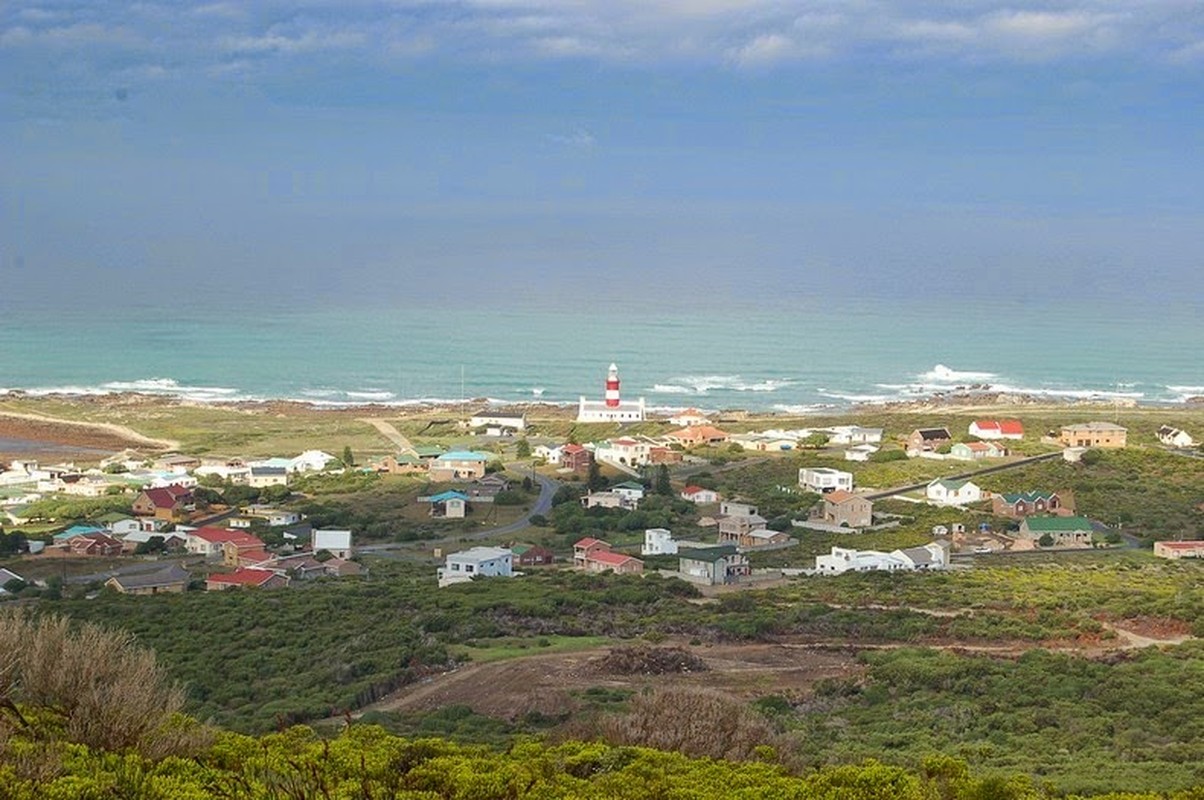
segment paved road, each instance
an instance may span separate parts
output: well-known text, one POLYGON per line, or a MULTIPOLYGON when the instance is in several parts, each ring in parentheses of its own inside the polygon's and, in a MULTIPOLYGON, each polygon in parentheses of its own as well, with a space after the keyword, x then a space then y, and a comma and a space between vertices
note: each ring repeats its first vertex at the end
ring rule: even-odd
MULTIPOLYGON (((540 493, 528 513, 520 519, 505 525, 469 533, 458 533, 437 539, 400 543, 387 543, 357 547, 357 551, 378 554, 386 554, 390 551, 403 549, 417 545, 426 549, 444 544, 469 540, 477 540, 516 533, 530 526, 531 517, 538 515, 547 515, 552 507, 552 499, 561 484, 555 480, 531 471, 531 477, 540 486, 540 493)), ((516 473, 526 469, 526 464, 509 464, 507 468, 516 473)))
POLYGON ((360 421, 364 422, 373 426, 384 436, 400 448, 401 453, 417 454, 413 444, 390 423, 384 420, 376 418, 360 418, 360 421))
MULTIPOLYGON (((1062 453, 1059 451, 1026 458, 1019 460, 945 477, 944 480, 960 480, 1003 471, 1030 464, 1062 457, 1062 453)), ((865 499, 874 500, 883 499, 926 488, 931 481, 924 482, 864 495, 865 499)))

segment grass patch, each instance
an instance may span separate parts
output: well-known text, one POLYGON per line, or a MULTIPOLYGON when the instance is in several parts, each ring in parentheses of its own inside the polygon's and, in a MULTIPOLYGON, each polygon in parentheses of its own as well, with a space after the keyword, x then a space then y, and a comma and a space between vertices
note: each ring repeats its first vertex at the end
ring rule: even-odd
POLYGON ((473 640, 473 644, 456 645, 449 648, 449 653, 458 659, 466 659, 474 663, 489 663, 543 654, 554 654, 575 652, 592 649, 612 644, 614 640, 608 637, 598 636, 565 636, 554 635, 535 638, 506 637, 492 640, 473 640))

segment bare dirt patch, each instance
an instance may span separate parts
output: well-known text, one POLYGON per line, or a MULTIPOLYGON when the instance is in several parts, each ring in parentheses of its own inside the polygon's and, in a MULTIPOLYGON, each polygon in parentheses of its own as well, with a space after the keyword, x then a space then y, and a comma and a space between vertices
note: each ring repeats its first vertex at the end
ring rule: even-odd
POLYGON ((683 646, 690 653, 702 659, 707 668, 701 672, 654 675, 643 674, 621 675, 599 673, 598 662, 609 654, 609 648, 562 654, 550 654, 462 667, 405 688, 362 710, 367 711, 428 711, 451 705, 466 705, 478 713, 505 719, 516 719, 532 711, 552 716, 572 713, 581 707, 580 694, 591 688, 640 690, 646 687, 704 687, 748 699, 774 694, 795 696, 808 691, 818 680, 859 675, 864 671, 852 652, 823 652, 794 649, 775 644, 683 646))

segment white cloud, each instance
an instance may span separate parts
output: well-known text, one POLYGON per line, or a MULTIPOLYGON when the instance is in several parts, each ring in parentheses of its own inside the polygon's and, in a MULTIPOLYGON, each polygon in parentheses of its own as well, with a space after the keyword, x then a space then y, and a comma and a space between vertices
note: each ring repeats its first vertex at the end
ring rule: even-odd
POLYGON ((71 49, 85 60, 91 47, 154 48, 200 73, 249 56, 260 61, 278 56, 321 58, 324 52, 353 53, 358 60, 387 62, 436 56, 467 60, 581 59, 643 65, 670 62, 768 68, 785 63, 826 58, 883 58, 1021 61, 1107 56, 1194 64, 1199 41, 1204 41, 1204 6, 1183 0, 976 0, 934 3, 929 0, 352 0, 309 0, 300 16, 295 4, 274 0, 245 4, 229 0, 194 0, 178 10, 130 13, 102 3, 47 9, 32 2, 13 1, 0 20, 0 46, 71 49))
POLYGON ((583 128, 578 128, 567 134, 547 134, 545 138, 554 143, 583 149, 592 147, 596 144, 596 140, 591 132, 583 128))
POLYGON ((778 33, 770 33, 756 36, 745 44, 729 50, 728 55, 733 62, 745 66, 757 66, 776 62, 792 56, 795 50, 795 42, 786 36, 778 33))

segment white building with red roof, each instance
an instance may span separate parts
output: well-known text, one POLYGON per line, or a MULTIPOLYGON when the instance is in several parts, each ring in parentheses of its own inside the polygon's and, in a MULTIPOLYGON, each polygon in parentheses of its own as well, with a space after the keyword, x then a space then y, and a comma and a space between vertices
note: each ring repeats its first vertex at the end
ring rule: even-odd
POLYGON ((1024 438, 1024 426, 1019 420, 976 420, 969 425, 969 434, 980 439, 1007 439, 1020 440, 1024 438))
POLYGON ((713 490, 693 485, 685 487, 680 494, 681 498, 697 504, 702 504, 715 503, 719 501, 719 494, 713 490))
POLYGON ((1186 541, 1163 541, 1155 542, 1153 550, 1155 556, 1170 559, 1193 558, 1204 558, 1204 541, 1196 540, 1186 541))
POLYGON ((679 412, 668 419, 669 423, 675 426, 682 427, 686 427, 698 425, 709 425, 712 421, 695 408, 689 408, 679 412))
POLYGON ((264 548, 264 542, 257 537, 244 531, 213 527, 203 527, 189 532, 187 536, 186 548, 189 553, 210 556, 222 554, 226 544, 230 544, 238 550, 255 550, 264 548))

